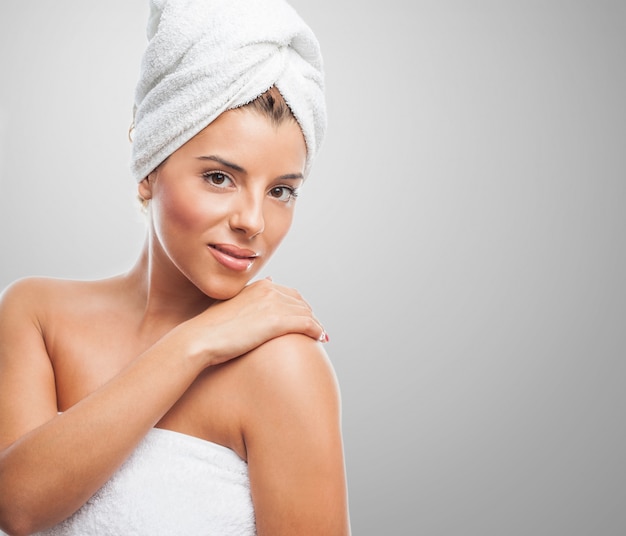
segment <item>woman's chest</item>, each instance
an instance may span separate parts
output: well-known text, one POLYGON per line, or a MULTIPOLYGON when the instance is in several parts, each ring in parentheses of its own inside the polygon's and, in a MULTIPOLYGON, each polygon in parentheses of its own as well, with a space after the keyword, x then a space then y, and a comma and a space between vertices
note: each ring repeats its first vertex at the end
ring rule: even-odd
POLYGON ((45 342, 54 372, 59 411, 64 411, 84 398, 112 379, 150 346, 150 341, 141 341, 133 331, 128 318, 121 315, 115 319, 114 315, 90 314, 83 311, 82 314, 61 314, 46 326, 44 333, 45 342))
MULTIPOLYGON (((103 314, 92 315, 84 313, 80 315, 59 315, 55 323, 46 330, 46 344, 54 371, 57 396, 58 411, 65 411, 118 376, 136 359, 151 348, 169 329, 164 328, 143 334, 134 319, 120 315, 111 317, 103 314)), ((239 406, 236 373, 228 364, 203 371, 180 398, 160 420, 158 427, 197 437, 223 445, 236 451, 244 459, 245 450, 241 433, 237 425, 239 406)), ((172 354, 172 359, 181 358, 172 354)))

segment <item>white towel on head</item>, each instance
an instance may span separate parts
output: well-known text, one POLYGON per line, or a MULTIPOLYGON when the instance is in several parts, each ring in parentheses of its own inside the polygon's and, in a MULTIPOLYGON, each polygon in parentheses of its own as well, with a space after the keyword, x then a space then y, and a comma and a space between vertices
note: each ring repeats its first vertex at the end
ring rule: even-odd
POLYGON ((292 111, 303 132, 307 148, 306 174, 321 143, 326 126, 326 115, 322 61, 319 44, 312 31, 290 5, 283 0, 151 0, 151 11, 147 29, 149 42, 143 58, 135 96, 135 112, 131 169, 136 180, 141 181, 166 158, 203 129, 225 111, 248 103, 275 85, 292 111))

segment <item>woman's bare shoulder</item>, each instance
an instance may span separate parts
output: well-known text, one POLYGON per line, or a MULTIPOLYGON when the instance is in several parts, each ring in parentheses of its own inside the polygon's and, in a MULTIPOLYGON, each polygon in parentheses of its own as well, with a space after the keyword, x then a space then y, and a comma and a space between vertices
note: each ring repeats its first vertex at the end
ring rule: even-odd
POLYGON ((87 297, 94 298, 98 296, 106 297, 114 285, 113 280, 84 281, 39 277, 27 277, 15 281, 6 287, 0 295, 0 306, 4 308, 17 308, 24 310, 38 311, 43 312, 51 306, 62 308, 64 304, 75 306, 82 301, 81 298, 87 297))
POLYGON ((340 407, 340 392, 334 368, 322 344, 306 336, 298 334, 289 334, 269 341, 242 358, 238 375, 242 404, 242 424, 244 435, 256 433, 258 424, 296 421, 307 420, 312 413, 321 417, 320 425, 339 419, 340 407))
POLYGON ((322 344, 302 334, 289 334, 270 340, 243 357, 245 365, 241 373, 244 377, 244 381, 248 381, 254 385, 257 392, 267 391, 272 393, 281 392, 285 394, 295 391, 300 397, 304 389, 313 389, 321 387, 333 390, 338 390, 334 368, 322 344))
POLYGON ((63 295, 61 288, 61 281, 49 278, 33 277, 18 279, 5 288, 0 295, 0 313, 5 312, 15 313, 15 311, 28 312, 35 312, 41 310, 50 300, 52 296, 59 295, 63 295))
POLYGON ((68 292, 76 292, 90 287, 94 287, 99 282, 69 280, 43 277, 26 277, 17 280, 8 285, 2 292, 3 299, 29 299, 45 297, 53 295, 62 295, 68 292))
POLYGON ((220 398, 229 397, 242 413, 256 413, 261 407, 268 408, 271 403, 282 405, 289 400, 300 399, 311 400, 311 390, 317 390, 322 397, 339 398, 339 388, 333 366, 322 344, 304 335, 298 334, 288 334, 268 341, 240 358, 232 360, 209 371, 205 381, 210 382, 210 388, 202 389, 208 396, 220 398))
POLYGON ((41 291, 49 286, 49 283, 56 281, 54 279, 38 277, 26 277, 14 281, 2 290, 0 295, 3 300, 19 298, 25 298, 41 291))
POLYGON ((245 432, 250 429, 250 424, 263 421, 266 415, 272 414, 276 416, 288 408, 305 412, 312 407, 321 403, 329 407, 330 411, 336 411, 339 406, 339 388, 333 366, 322 344, 304 335, 298 334, 288 334, 268 341, 240 358, 232 360, 209 371, 203 381, 202 394, 212 401, 204 407, 214 408, 223 407, 218 400, 229 400, 227 411, 230 416, 236 415, 241 427, 237 433, 245 432))

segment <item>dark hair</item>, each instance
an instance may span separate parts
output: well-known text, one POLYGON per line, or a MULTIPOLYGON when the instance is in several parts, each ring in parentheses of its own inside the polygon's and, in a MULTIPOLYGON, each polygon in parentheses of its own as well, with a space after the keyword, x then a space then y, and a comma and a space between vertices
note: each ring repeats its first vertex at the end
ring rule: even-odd
POLYGON ((276 127, 287 120, 291 120, 295 121, 295 117, 279 91, 274 85, 272 87, 249 103, 239 108, 244 109, 251 109, 269 118, 276 127))

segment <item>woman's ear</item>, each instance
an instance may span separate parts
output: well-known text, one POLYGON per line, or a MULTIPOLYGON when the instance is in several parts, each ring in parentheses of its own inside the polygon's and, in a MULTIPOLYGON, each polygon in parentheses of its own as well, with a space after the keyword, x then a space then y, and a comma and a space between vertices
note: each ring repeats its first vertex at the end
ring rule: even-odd
POLYGON ((152 198, 153 177, 154 173, 153 171, 152 173, 138 183, 138 195, 142 200, 146 201, 152 198))

